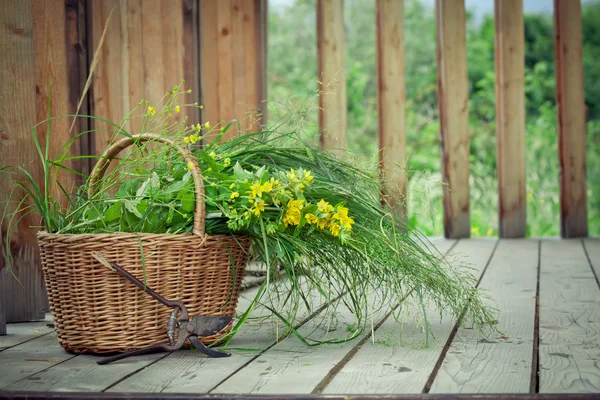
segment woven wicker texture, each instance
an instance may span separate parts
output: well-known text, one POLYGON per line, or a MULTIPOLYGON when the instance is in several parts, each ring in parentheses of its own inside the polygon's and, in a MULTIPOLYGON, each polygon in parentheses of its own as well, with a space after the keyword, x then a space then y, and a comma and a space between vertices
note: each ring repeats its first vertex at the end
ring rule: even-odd
MULTIPOLYGON (((191 315, 234 316, 242 278, 247 261, 250 242, 248 236, 204 235, 204 190, 199 168, 192 154, 176 145, 171 141, 149 133, 118 141, 103 154, 107 157, 98 163, 91 176, 92 182, 100 180, 111 159, 136 140, 144 141, 153 140, 162 142, 176 149, 187 162, 194 162, 193 176, 196 187, 196 207, 193 233, 179 234, 122 233, 104 234, 55 234, 39 231, 38 239, 44 275, 58 339, 62 347, 74 353, 109 353, 131 350, 162 342, 167 343, 166 326, 171 309, 163 305, 122 277, 99 263, 91 254, 95 251, 100 252, 108 261, 116 263, 167 299, 183 301, 191 315)), ((216 335, 201 340, 210 344, 231 330, 231 324, 216 335)))

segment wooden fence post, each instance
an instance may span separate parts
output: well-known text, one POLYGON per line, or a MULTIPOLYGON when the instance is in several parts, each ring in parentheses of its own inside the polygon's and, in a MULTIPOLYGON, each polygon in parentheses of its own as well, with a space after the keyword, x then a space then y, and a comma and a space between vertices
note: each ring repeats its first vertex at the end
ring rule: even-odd
POLYGON ((556 71, 556 91, 558 118, 560 175, 561 236, 567 238, 588 236, 586 174, 586 132, 582 51, 581 7, 579 0, 554 0, 554 7, 555 51, 556 71))
POLYGON ((318 87, 320 92, 319 103, 319 123, 321 131, 321 148, 329 150, 347 150, 347 135, 346 131, 347 119, 346 79, 345 64, 345 42, 344 23, 343 0, 317 0, 317 35, 318 57, 318 87))
MULTIPOLYGON (((3 166, 24 165, 38 183, 44 182, 41 163, 32 139, 31 128, 39 122, 45 120, 49 111, 52 117, 74 113, 73 96, 69 89, 70 75, 79 76, 78 63, 68 64, 70 52, 75 51, 73 40, 77 35, 77 24, 72 23, 73 13, 66 11, 65 0, 5 0, 0 3, 0 83, 0 152, 3 166)), ((0 295, 2 299, 6 322, 24 321, 44 318, 47 302, 41 271, 34 226, 40 226, 39 216, 29 214, 19 221, 11 235, 10 248, 13 260, 12 269, 7 268, 5 254, 0 259, 0 295)), ((35 134, 41 143, 45 143, 47 135, 51 135, 49 154, 52 158, 58 156, 59 149, 71 139, 70 118, 52 120, 48 132, 45 123, 36 128, 35 134)), ((76 177, 62 170, 57 176, 63 187, 71 189, 76 177)), ((0 193, 10 193, 13 188, 7 178, 0 181, 0 193)), ((3 243, 7 230, 6 221, 2 226, 0 237, 3 243)), ((60 193, 56 184, 49 188, 52 194, 60 193)), ((71 155, 79 155, 79 148, 73 145, 71 155)), ((80 168, 77 164, 69 167, 80 168)), ((15 211, 10 206, 8 212, 15 211)))
MULTIPOLYGON (((213 125, 222 120, 227 124, 232 119, 240 120, 242 132, 258 129, 264 113, 263 101, 266 95, 266 81, 264 73, 266 68, 264 55, 266 51, 266 32, 262 28, 266 15, 266 0, 222 0, 218 1, 201 1, 200 22, 200 66, 202 101, 204 107, 202 115, 204 121, 208 121, 213 125)), ((231 126, 226 139, 238 134, 237 127, 231 126)))
POLYGON ((405 118, 404 104, 405 98, 404 64, 403 0, 377 0, 377 68, 378 90, 379 156, 381 172, 385 189, 384 199, 398 215, 406 216, 406 197, 407 175, 405 118))
POLYGON ((438 66, 438 92, 440 112, 441 141, 443 182, 447 185, 443 193, 444 213, 444 228, 446 238, 465 238, 470 236, 469 189, 469 143, 468 120, 468 84, 466 46, 466 24, 464 0, 436 0, 437 38, 438 66))
POLYGON ((525 113, 524 64, 524 29, 522 0, 495 0, 495 46, 497 133, 497 165, 499 200, 499 236, 505 238, 519 238, 526 236, 526 202, 525 113))

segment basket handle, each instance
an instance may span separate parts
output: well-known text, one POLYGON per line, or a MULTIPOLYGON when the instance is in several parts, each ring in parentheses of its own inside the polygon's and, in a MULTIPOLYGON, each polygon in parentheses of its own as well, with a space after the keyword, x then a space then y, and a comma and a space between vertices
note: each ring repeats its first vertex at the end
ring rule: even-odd
POLYGON ((200 236, 204 236, 205 232, 205 202, 204 198, 205 192, 201 170, 194 155, 187 149, 180 146, 173 140, 155 134, 147 133, 135 135, 120 140, 107 148, 93 169, 90 175, 89 182, 88 196, 91 197, 94 195, 98 181, 104 176, 107 168, 113 159, 124 149, 131 146, 136 143, 141 142, 155 141, 160 142, 174 149, 180 154, 187 164, 191 162, 193 165, 191 172, 195 187, 195 204, 193 228, 193 233, 200 236))

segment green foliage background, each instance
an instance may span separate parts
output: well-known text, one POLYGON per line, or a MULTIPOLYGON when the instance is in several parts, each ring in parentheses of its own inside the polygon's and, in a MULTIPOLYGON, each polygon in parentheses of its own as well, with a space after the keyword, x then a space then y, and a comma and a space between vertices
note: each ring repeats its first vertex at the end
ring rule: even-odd
MULTIPOLYGON (((434 10, 418 0, 405 0, 405 31, 406 121, 410 176, 408 203, 411 222, 428 235, 443 235, 441 167, 436 79, 437 72, 434 10)), ((559 173, 555 92, 554 37, 552 16, 548 14, 525 14, 525 37, 527 181, 527 236, 560 236, 559 173)), ((307 140, 318 143, 316 23, 316 6, 314 0, 297 0, 289 6, 281 6, 269 12, 268 49, 268 96, 270 101, 268 120, 275 121, 292 111, 291 127, 301 128, 307 140)), ((469 112, 471 179, 471 223, 473 236, 497 236, 498 214, 496 163, 494 41, 494 21, 491 14, 478 21, 469 13, 467 24, 467 49, 470 99, 469 112)), ((377 130, 375 1, 345 0, 346 62, 349 148, 358 162, 374 168, 377 155, 377 130)), ((587 129, 587 158, 588 210, 590 235, 600 235, 600 67, 600 2, 583 3, 582 17, 585 95, 588 116, 587 129)))

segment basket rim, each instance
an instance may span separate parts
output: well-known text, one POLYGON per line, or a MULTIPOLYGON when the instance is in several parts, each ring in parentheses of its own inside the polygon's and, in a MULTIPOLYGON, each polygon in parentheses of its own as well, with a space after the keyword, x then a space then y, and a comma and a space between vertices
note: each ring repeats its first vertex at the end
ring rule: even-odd
MULTIPOLYGON (((36 233, 37 237, 46 236, 82 237, 120 236, 148 237, 165 236, 171 237, 184 236, 188 236, 191 238, 196 238, 201 239, 203 238, 193 232, 175 233, 161 233, 139 232, 125 232, 119 231, 107 233, 79 233, 75 234, 69 233, 53 233, 45 230, 41 230, 36 233)), ((246 234, 206 234, 203 236, 207 239, 212 238, 229 237, 233 237, 250 240, 250 235, 246 234)))

